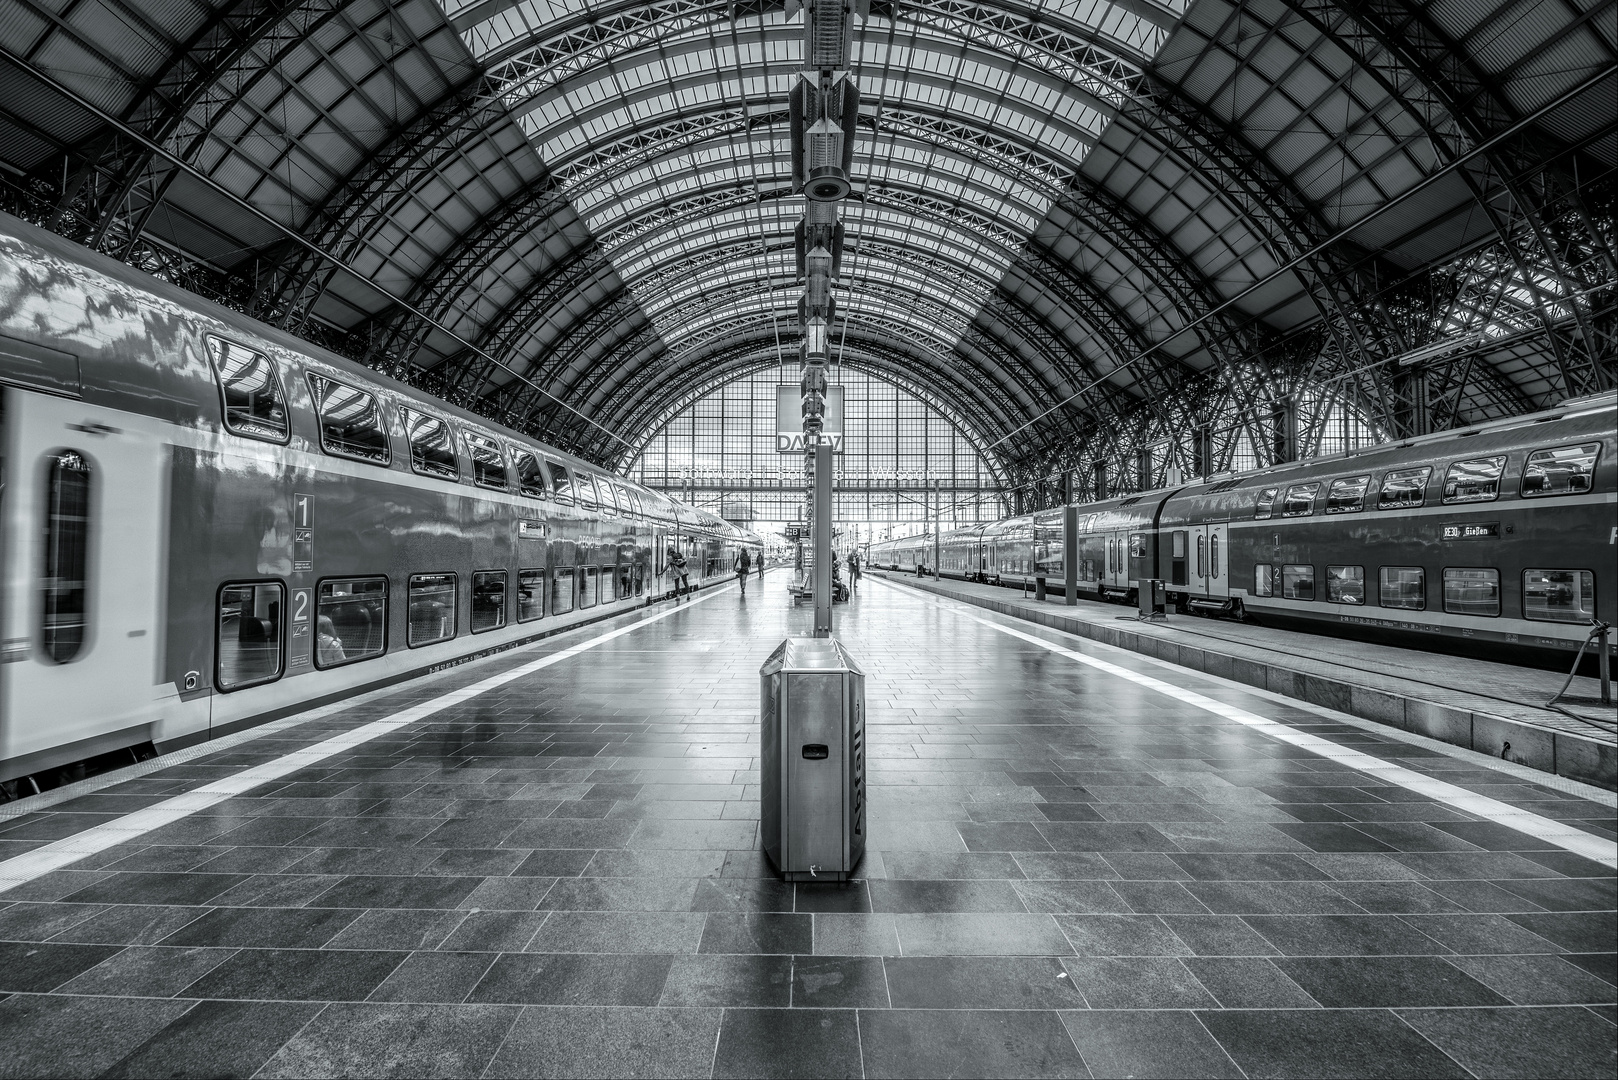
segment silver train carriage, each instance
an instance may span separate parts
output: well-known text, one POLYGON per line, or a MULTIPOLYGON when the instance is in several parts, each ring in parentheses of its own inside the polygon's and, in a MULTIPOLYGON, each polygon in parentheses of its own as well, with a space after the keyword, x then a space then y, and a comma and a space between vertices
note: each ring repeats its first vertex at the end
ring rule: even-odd
POLYGON ((1618 394, 1608 392, 1545 412, 1178 487, 1045 511, 980 527, 873 544, 869 564, 909 573, 938 568, 944 576, 1024 588, 1043 576, 1051 592, 1134 604, 1139 580, 1161 578, 1176 609, 1419 648, 1440 649, 1564 666, 1598 621, 1618 623, 1618 394))
POLYGON ((0 799, 36 775, 100 756, 173 748, 504 648, 672 593, 668 548, 681 549, 692 586, 727 577, 739 544, 759 549, 760 538, 301 341, 0 214, 0 567, 0 799))

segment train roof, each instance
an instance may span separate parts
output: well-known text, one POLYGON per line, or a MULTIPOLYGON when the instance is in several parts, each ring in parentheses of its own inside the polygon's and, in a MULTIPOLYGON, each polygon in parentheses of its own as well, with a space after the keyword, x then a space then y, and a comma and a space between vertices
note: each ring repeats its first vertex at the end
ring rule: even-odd
POLYGON ((568 467, 594 475, 605 476, 637 493, 643 504, 659 507, 648 515, 700 526, 721 533, 731 530, 740 538, 745 532, 711 514, 682 504, 608 469, 507 427, 294 335, 191 292, 0 211, 0 242, 8 234, 24 245, 32 246, 64 263, 74 264, 132 289, 148 292, 185 312, 339 370, 359 381, 423 403, 428 409, 475 429, 481 428, 511 442, 533 449, 568 467))

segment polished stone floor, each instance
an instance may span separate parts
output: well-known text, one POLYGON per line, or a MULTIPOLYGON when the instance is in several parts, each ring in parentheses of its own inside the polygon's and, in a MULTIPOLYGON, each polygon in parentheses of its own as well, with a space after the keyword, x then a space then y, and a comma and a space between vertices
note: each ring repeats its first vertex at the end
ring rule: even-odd
MULTIPOLYGON (((839 634, 869 671, 871 854, 849 887, 779 884, 758 853, 757 667, 782 636, 806 626, 776 580, 721 594, 297 773, 0 894, 0 1076, 1605 1076, 1615 1071, 1614 874, 1602 865, 983 625, 998 618, 872 581, 839 616, 839 634)), ((0 821, 0 861, 604 633, 590 627, 34 814, 0 821)), ((1463 756, 1391 739, 1189 672, 1168 677, 1205 695, 1610 839, 1614 811, 1463 756)), ((1162 679, 1171 668, 1020 624, 1021 631, 1162 679)))

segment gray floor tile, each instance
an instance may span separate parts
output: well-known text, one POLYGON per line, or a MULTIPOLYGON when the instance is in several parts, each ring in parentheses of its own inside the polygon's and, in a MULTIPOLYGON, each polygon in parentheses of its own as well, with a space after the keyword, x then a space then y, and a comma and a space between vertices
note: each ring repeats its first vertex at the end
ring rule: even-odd
POLYGON ((1509 1002, 1443 958, 1412 956, 1348 956, 1338 957, 1282 958, 1272 962, 1325 1008, 1369 1008, 1445 1006, 1467 1007, 1501 1005, 1509 1002))
POLYGON ((812 914, 761 913, 745 914, 720 912, 708 914, 698 951, 702 953, 791 954, 812 952, 812 914))
POLYGON ((1149 956, 1120 957, 1081 956, 1064 958, 1062 962, 1076 986, 1092 1009, 1189 1009, 1215 1007, 1216 1003, 1193 974, 1177 957, 1149 956))
POLYGON ((931 913, 897 915, 896 924, 902 954, 907 956, 1022 955, 1061 955, 1071 953, 1072 947, 1050 914, 987 914, 931 913))
POLYGON ((176 995, 233 955, 235 950, 224 948, 201 948, 136 946, 124 949, 60 987, 61 993, 141 997, 170 997, 176 995))
POLYGON ((483 1075, 491 1080, 562 1077, 611 1079, 622 1078, 707 1078, 710 1074, 722 1016, 720 1009, 618 1007, 534 1007, 523 1009, 483 1075))
POLYGON ((412 954, 370 993, 367 1000, 374 1002, 434 1003, 453 1004, 462 1002, 492 966, 496 957, 486 952, 418 952, 412 954))
POLYGON ((166 1026, 100 1075, 112 1078, 252 1076, 272 1055, 317 1015, 324 1006, 312 1003, 203 1001, 166 1026))
POLYGON ((120 952, 120 947, 80 944, 16 943, 0 942, 0 992, 27 993, 42 993, 52 990, 90 970, 120 952))
POLYGON ((701 944, 706 919, 702 913, 668 912, 553 912, 528 945, 530 951, 545 952, 688 954, 696 952, 701 944))
POLYGON ((472 1003, 558 1005, 649 1005, 657 1003, 670 969, 671 956, 657 955, 531 954, 501 954, 468 998, 472 1003))
POLYGON ((713 1064, 714 1078, 827 1077, 859 1077, 863 1075, 859 1037, 854 1010, 732 1008, 725 1011, 713 1064), (781 1046, 794 1047, 790 1055, 780 1053, 781 1046))
POLYGON ((461 1077, 481 1074, 520 1012, 510 1007, 390 1004, 338 1004, 327 1007, 259 1069, 257 1077, 272 1078, 342 1076, 461 1077))
POLYGON ((658 1003, 667 1006, 768 1006, 785 1007, 790 1004, 792 960, 789 956, 720 955, 674 956, 658 1003))
POLYGON ((813 915, 813 952, 818 955, 881 956, 896 956, 899 952, 895 915, 886 913, 858 913, 852 914, 831 913, 813 915))
POLYGON ((1094 1077, 1165 1078, 1246 1078, 1193 1013, 1180 1011, 1129 1012, 1096 1010, 1063 1012, 1060 1016, 1094 1077))
POLYGON ((1383 1010, 1270 1010, 1201 1013, 1198 1018, 1248 1076, 1300 1076, 1349 1079, 1369 1077, 1467 1077, 1469 1072, 1394 1014, 1383 1010))
POLYGON ((906 1077, 970 1076, 993 1077, 1087 1077, 1091 1074, 1056 1014, 1048 1011, 893 1010, 860 1012, 859 1033, 867 1077, 906 1077))
POLYGON ((325 951, 312 949, 241 949, 181 992, 187 997, 250 1000, 323 1001, 362 1001, 405 960, 407 954, 392 952, 325 951))
POLYGON ((879 957, 842 956, 826 957, 801 956, 794 959, 791 1004, 797 1008, 840 1008, 885 1009, 890 1005, 886 977, 882 961, 879 957))
POLYGON ((1618 988, 1560 957, 1551 955, 1517 955, 1513 956, 1459 956, 1447 958, 1456 966, 1517 1005, 1569 1005, 1618 1003, 1618 988))
POLYGON ((1054 1009, 1084 1007, 1084 1001, 1060 960, 1048 957, 1009 958, 1001 957, 903 957, 884 960, 891 1000, 894 1008, 939 1009, 1054 1009))
POLYGON ((5 1033, 3 1069, 8 1077, 93 1076, 107 1069, 190 1010, 195 1003, 145 999, 22 995, 0 1000, 0 1030, 5 1033))
POLYGON ((1197 957, 1184 959, 1184 963, 1224 1009, 1290 1009, 1319 1007, 1317 1002, 1267 958, 1225 957, 1197 957))
POLYGON ((1161 917, 1150 915, 1120 915, 1059 915, 1054 919, 1072 945, 1072 950, 1081 956, 1183 956, 1192 954, 1192 949, 1174 933, 1161 917))
POLYGON ((1611 1025, 1581 1009, 1402 1010, 1400 1017, 1454 1059, 1481 1076, 1534 1078, 1543 1076, 1610 1078, 1618 1065, 1618 1048, 1611 1025))

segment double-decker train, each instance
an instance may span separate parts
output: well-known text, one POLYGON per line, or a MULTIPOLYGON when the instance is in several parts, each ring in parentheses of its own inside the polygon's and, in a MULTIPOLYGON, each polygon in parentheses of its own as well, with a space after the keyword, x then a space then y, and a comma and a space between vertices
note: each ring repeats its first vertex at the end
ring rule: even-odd
POLYGON ((1134 604, 1141 580, 1160 579, 1177 609, 1331 634, 1564 667, 1597 622, 1618 623, 1618 394, 1608 392, 1551 410, 1356 451, 1007 519, 994 524, 880 543, 870 548, 870 565, 914 573, 919 567, 953 577, 1025 588, 1042 578, 1054 593, 1134 604))
POLYGON ((32 791, 42 773, 89 759, 175 747, 500 649, 670 593, 676 583, 666 556, 676 550, 694 587, 728 573, 739 545, 761 548, 758 537, 308 344, 12 218, 0 214, 0 740, 0 797, 32 791))

